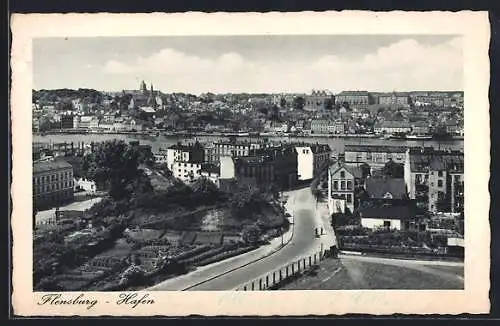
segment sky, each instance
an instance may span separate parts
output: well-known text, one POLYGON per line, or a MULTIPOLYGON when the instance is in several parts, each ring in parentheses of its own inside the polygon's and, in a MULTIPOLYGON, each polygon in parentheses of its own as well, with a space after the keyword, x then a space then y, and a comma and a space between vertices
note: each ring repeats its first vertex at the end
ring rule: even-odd
POLYGON ((345 90, 361 90, 386 92, 423 90, 438 91, 463 91, 462 37, 451 35, 348 35, 263 36, 212 36, 53 38, 35 39, 33 43, 33 89, 82 88, 91 88, 103 91, 116 91, 138 89, 142 80, 164 93, 181 92, 199 94, 207 92, 220 93, 309 93, 313 90, 329 90, 335 93, 345 90))

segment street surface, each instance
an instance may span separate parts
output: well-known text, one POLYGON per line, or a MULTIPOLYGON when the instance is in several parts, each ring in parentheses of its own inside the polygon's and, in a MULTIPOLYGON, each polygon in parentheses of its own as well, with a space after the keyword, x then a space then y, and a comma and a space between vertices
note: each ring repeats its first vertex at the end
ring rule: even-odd
POLYGON ((292 215, 293 228, 284 236, 284 242, 288 244, 281 248, 281 237, 273 239, 270 244, 245 254, 200 268, 188 274, 167 280, 146 290, 159 290, 163 291, 174 290, 231 290, 262 275, 275 270, 286 264, 320 250, 322 242, 325 250, 334 241, 331 236, 324 235, 319 238, 315 238, 314 227, 321 227, 324 223, 323 219, 316 211, 316 202, 309 187, 283 193, 288 198, 285 206, 287 211, 292 215))

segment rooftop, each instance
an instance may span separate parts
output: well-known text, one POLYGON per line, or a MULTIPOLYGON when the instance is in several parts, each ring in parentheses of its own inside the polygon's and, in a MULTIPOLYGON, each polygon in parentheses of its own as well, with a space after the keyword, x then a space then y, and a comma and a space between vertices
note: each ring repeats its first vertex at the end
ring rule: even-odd
POLYGON ((402 178, 373 177, 372 177, 366 180, 366 189, 369 194, 371 198, 384 198, 388 193, 395 199, 403 199, 406 194, 406 189, 405 180, 402 178))
POLYGON ((33 165, 33 173, 41 173, 55 170, 68 169, 72 169, 72 165, 67 162, 63 160, 57 160, 51 161, 35 162, 33 165))
POLYGON ((202 172, 215 173, 220 173, 220 168, 217 166, 213 164, 208 163, 204 163, 203 165, 202 163, 201 170, 202 172))
POLYGON ((368 91, 343 91, 336 95, 339 96, 367 96, 369 95, 368 91))
POLYGON ((393 219, 406 220, 414 218, 416 216, 415 205, 415 201, 407 200, 389 200, 371 199, 363 201, 360 205, 359 211, 361 218, 368 218, 393 219))
POLYGON ((412 172, 417 172, 426 173, 431 169, 435 171, 446 170, 457 173, 464 173, 464 153, 460 151, 453 151, 449 150, 439 151, 432 148, 423 148, 421 149, 410 149, 410 168, 412 172))

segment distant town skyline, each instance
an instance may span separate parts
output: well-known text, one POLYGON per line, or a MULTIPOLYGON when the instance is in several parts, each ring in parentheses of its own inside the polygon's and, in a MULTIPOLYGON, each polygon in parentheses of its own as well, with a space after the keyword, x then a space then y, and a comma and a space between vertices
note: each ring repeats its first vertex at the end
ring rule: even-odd
POLYGON ((327 36, 241 36, 135 37, 57 38, 35 39, 33 43, 33 89, 90 88, 108 92, 137 89, 143 79, 149 86, 152 82, 155 89, 165 93, 181 92, 195 94, 210 93, 309 93, 313 90, 328 90, 335 94, 347 90, 360 90, 374 92, 441 91, 463 91, 463 74, 462 41, 460 37, 448 35, 331 35, 327 36))

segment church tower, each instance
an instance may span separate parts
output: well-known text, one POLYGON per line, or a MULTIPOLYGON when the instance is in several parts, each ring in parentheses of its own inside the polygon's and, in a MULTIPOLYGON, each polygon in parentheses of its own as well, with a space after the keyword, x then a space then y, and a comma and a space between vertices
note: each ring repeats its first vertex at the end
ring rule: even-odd
POLYGON ((155 93, 154 92, 153 85, 151 82, 151 88, 147 102, 147 105, 151 107, 156 108, 157 106, 155 93))

